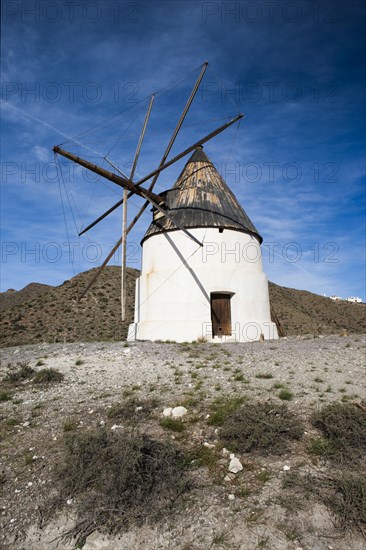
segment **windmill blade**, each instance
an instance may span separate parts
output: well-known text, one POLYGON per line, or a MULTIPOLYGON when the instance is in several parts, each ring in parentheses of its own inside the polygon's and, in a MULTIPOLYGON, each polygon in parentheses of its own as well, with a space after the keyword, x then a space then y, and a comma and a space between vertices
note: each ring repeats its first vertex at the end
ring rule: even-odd
POLYGON ((107 265, 110 260, 115 253, 118 249, 121 244, 122 241, 122 237, 115 245, 110 252, 89 282, 85 289, 84 290, 81 294, 78 299, 80 301, 85 295, 90 288, 94 283, 99 276, 107 265))
MULTIPOLYGON (((168 156, 178 134, 186 116, 195 96, 208 66, 208 62, 204 62, 201 72, 194 86, 186 104, 178 122, 171 138, 166 149, 159 165, 159 167, 163 166, 168 156)), ((146 209, 149 204, 149 201, 146 201, 142 207, 129 226, 128 230, 132 229, 132 228, 140 218, 143 213, 146 209)), ((153 180, 148 188, 149 191, 152 191, 156 183, 160 173, 158 173, 154 176, 153 180)))
MULTIPOLYGON (((121 313, 122 321, 125 321, 126 315, 126 265, 127 259, 126 255, 127 247, 126 248, 127 240, 127 205, 128 193, 126 188, 123 195, 122 226, 122 239, 121 243, 122 247, 121 282, 121 313)), ((152 95, 149 104, 142 129, 139 138, 129 178, 131 182, 133 179, 140 153, 152 107, 154 101, 155 95, 152 95)))
MULTIPOLYGON (((132 181, 123 177, 117 175, 103 168, 69 152, 57 146, 54 146, 53 151, 99 175, 121 187, 126 188, 133 193, 141 196, 145 198, 150 198, 160 204, 163 200, 162 197, 146 189, 141 189, 140 186, 136 186, 132 181)), ((121 200, 118 204, 122 204, 121 200)))
MULTIPOLYGON (((167 158, 172 147, 194 98, 208 66, 208 62, 204 62, 201 72, 194 86, 182 113, 171 138, 166 149, 158 167, 162 167, 167 158)), ((83 234, 88 231, 112 212, 123 202, 121 201, 118 206, 114 206, 98 218, 79 233, 79 237, 83 234)), ((149 202, 147 200, 138 215, 133 219, 133 225, 136 223, 148 206, 149 202)), ((150 192, 153 189, 160 173, 155 175, 148 189, 150 192)), ((132 170, 130 179, 133 179, 134 171, 136 170, 132 170)), ((132 195, 129 193, 128 198, 132 195)), ((106 158, 109 163, 110 161, 106 158)))
POLYGON ((134 176, 137 164, 139 158, 142 145, 145 135, 147 126, 150 116, 155 97, 155 93, 151 97, 147 112, 145 118, 142 130, 141 131, 134 158, 133 164, 131 170, 129 180, 133 181, 134 176))
MULTIPOLYGON (((159 168, 163 166, 169 154, 177 136, 184 121, 190 107, 196 94, 207 68, 209 62, 204 62, 201 72, 194 86, 186 104, 178 122, 171 138, 166 149, 159 165, 159 168)), ((150 185, 149 190, 152 190, 161 172, 158 172, 154 177, 153 181, 150 185)))
POLYGON ((169 210, 162 208, 160 205, 149 199, 147 200, 156 208, 166 217, 178 228, 184 232, 189 238, 195 242, 200 246, 203 247, 203 244, 186 229, 180 224, 177 222, 173 215, 169 213, 169 210))
MULTIPOLYGON (((127 212, 124 212, 122 224, 123 228, 122 237, 115 245, 86 287, 82 293, 79 299, 85 296, 85 295, 100 275, 121 244, 126 237, 130 229, 126 227, 127 216, 127 212)), ((134 175, 142 145, 155 96, 156 95, 152 95, 145 118, 142 130, 140 134, 129 179, 132 180, 134 175)), ((125 277, 126 255, 126 247, 124 244, 122 255, 121 291, 121 306, 122 320, 125 321, 125 292, 126 282, 125 277)), ((115 168, 120 174, 124 175, 116 165, 105 156, 105 160, 115 168)), ((128 190, 124 190, 124 205, 127 205, 126 195, 128 190)))
MULTIPOLYGON (((245 116, 241 112, 240 114, 201 139, 178 155, 137 182, 134 186, 135 190, 143 183, 162 171, 166 169, 201 145, 202 145, 220 133, 245 116)), ((108 210, 81 232, 80 235, 84 233, 93 227, 122 204, 123 203, 123 199, 116 203, 108 210)), ((144 191, 154 195, 154 193, 148 189, 144 190, 144 191)), ((160 196, 158 203, 161 204, 163 201, 160 196)), ((137 194, 144 194, 141 192, 137 194)), ((155 201, 154 197, 151 198, 155 201)))

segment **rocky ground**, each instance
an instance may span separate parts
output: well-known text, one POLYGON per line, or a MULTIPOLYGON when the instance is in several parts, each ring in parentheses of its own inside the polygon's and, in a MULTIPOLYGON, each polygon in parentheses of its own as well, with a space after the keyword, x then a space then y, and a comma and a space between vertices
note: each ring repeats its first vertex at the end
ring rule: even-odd
POLYGON ((54 469, 63 458, 65 433, 86 431, 98 426, 109 431, 131 430, 131 418, 113 418, 109 413, 117 403, 126 403, 133 398, 141 404, 137 409, 143 412, 146 402, 154 402, 152 413, 135 418, 134 428, 162 439, 168 439, 184 449, 195 447, 212 450, 213 464, 208 461, 192 471, 193 489, 176 504, 171 514, 157 524, 146 523, 112 538, 96 532, 88 537, 83 549, 128 550, 138 548, 149 550, 222 548, 248 550, 259 548, 274 550, 360 550, 366 547, 365 539, 357 528, 341 530, 326 504, 283 483, 288 473, 311 474, 316 479, 325 478, 335 468, 321 457, 309 453, 309 441, 319 434, 309 421, 312 412, 328 402, 352 402, 364 407, 366 337, 362 335, 292 336, 278 341, 241 344, 197 344, 100 342, 96 343, 40 344, 1 349, 0 434, 2 439, 0 472, 1 514, 0 547, 5 549, 34 550, 75 547, 73 543, 57 538, 73 525, 76 503, 66 494, 60 495, 63 507, 47 517, 47 501, 58 492, 54 469), (244 396, 254 401, 282 403, 279 395, 286 389, 288 406, 305 424, 305 434, 283 454, 235 453, 243 468, 237 473, 229 473, 230 457, 220 446, 220 429, 208 422, 216 399, 231 396, 244 396), (36 385, 30 378, 15 384, 4 383, 4 378, 25 362, 35 369, 53 368, 65 375, 63 381, 36 385), (185 406, 187 412, 182 419, 184 432, 171 431, 160 424, 165 407, 185 406))

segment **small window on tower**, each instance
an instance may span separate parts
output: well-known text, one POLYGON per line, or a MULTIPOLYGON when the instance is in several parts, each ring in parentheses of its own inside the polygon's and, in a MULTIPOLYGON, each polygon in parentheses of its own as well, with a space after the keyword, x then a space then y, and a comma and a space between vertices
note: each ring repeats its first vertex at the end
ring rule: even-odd
POLYGON ((223 233, 224 229, 223 228, 219 228, 219 233, 223 233))

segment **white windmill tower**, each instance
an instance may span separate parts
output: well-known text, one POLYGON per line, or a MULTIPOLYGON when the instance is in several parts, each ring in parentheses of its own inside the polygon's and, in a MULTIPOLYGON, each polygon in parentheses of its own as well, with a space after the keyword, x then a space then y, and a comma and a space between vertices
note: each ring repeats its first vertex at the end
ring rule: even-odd
POLYGON ((53 147, 53 151, 124 188, 123 198, 83 230, 80 235, 89 230, 123 204, 122 236, 111 251, 80 297, 84 296, 121 244, 123 248, 121 287, 122 320, 125 320, 126 287, 125 279, 127 235, 149 204, 153 205, 153 221, 143 239, 143 252, 142 271, 136 285, 135 319, 129 330, 128 339, 191 341, 201 337, 222 341, 242 341, 278 338, 276 326, 271 320, 267 280, 262 270, 260 245, 262 238, 202 149, 202 145, 242 118, 240 114, 199 140, 169 161, 168 156, 198 89, 207 67, 205 62, 158 167, 137 182, 133 181, 136 167, 154 99, 154 94, 150 101, 129 177, 122 173, 113 162, 104 157, 119 174, 108 171, 57 146, 53 147), (152 191, 161 172, 185 156, 194 152, 172 189, 158 195, 152 191), (127 227, 127 200, 133 193, 147 200, 131 223, 127 227), (148 189, 141 186, 151 180, 148 189))
POLYGON ((142 240, 143 253, 141 276, 136 280, 135 319, 129 330, 129 339, 154 340, 192 341, 202 338, 212 341, 248 341, 278 338, 276 324, 271 321, 267 278, 263 272, 260 246, 262 239, 257 230, 205 153, 202 147, 198 147, 186 164, 177 181, 171 189, 160 194, 174 219, 204 246, 198 245, 158 210, 153 207, 153 220, 142 240))

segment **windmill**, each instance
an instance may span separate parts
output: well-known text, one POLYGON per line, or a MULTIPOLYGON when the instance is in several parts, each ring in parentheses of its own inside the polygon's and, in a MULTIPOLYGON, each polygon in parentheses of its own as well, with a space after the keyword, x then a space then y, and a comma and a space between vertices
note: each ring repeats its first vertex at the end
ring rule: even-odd
MULTIPOLYGON (((242 232, 261 243, 261 238, 241 207, 231 199, 232 193, 223 181, 217 179, 218 175, 212 164, 202 151, 203 145, 244 117, 241 113, 203 137, 168 161, 168 157, 195 96, 208 66, 205 61, 162 157, 158 167, 145 176, 135 181, 136 168, 154 100, 154 94, 150 99, 142 129, 139 138, 129 176, 125 175, 114 163, 105 157, 105 159, 119 174, 107 170, 57 146, 53 148, 54 153, 62 156, 97 174, 123 188, 123 197, 78 234, 81 235, 88 231, 122 205, 122 235, 84 290, 80 297, 85 295, 117 250, 122 244, 121 304, 122 320, 126 318, 126 244, 127 236, 148 206, 152 205, 155 226, 162 228, 158 236, 163 234, 173 254, 178 258, 195 283, 200 288, 200 281, 187 263, 187 259, 181 255, 179 248, 189 241, 194 248, 194 253, 204 248, 204 235, 196 230, 197 226, 185 220, 168 192, 157 194, 153 190, 160 174, 188 154, 194 153, 186 166, 195 160, 212 172, 208 178, 221 183, 216 187, 218 200, 228 204, 232 201, 230 208, 234 205, 234 210, 228 216, 238 216, 241 220, 234 229, 242 232), (127 226, 127 213, 128 199, 134 195, 144 198, 145 202, 131 223, 127 226), (179 237, 183 236, 186 242, 175 243, 170 233, 173 229, 179 237), (149 187, 143 186, 149 181, 149 187)), ((211 335, 215 337, 232 336, 232 330, 228 326, 228 321, 221 321, 229 303, 227 297, 236 293, 227 291, 210 293, 202 287, 200 290, 210 305, 209 319, 215 328, 211 335)), ((143 329, 139 335, 139 324, 147 326, 151 321, 148 312, 145 321, 141 321, 141 312, 138 305, 134 321, 129 330, 130 339, 168 339, 164 331, 156 327, 152 331, 143 329)), ((254 339, 258 339, 265 332, 267 337, 278 337, 269 316, 268 284, 265 278, 264 287, 261 279, 261 285, 264 289, 263 306, 259 314, 260 320, 260 331, 254 339), (268 327, 263 326, 267 323, 268 327)), ((220 233, 231 228, 223 222, 224 216, 214 217, 213 222, 214 226, 219 225, 220 233)), ((179 334, 173 330, 171 340, 184 341, 184 330, 179 334)), ((138 279, 136 293, 136 305, 141 303, 141 298, 138 279)), ((160 285, 152 293, 158 296, 161 294, 160 285)), ((140 280, 146 282, 146 273, 142 273, 140 280)), ((188 337, 193 341, 200 335, 196 334, 188 337)), ((151 234, 145 235, 144 240, 154 235, 154 229, 151 234)), ((149 297, 144 290, 144 303, 149 297)), ((169 325, 169 319, 162 325, 169 325)), ((205 211, 210 212, 210 206, 205 211)))

